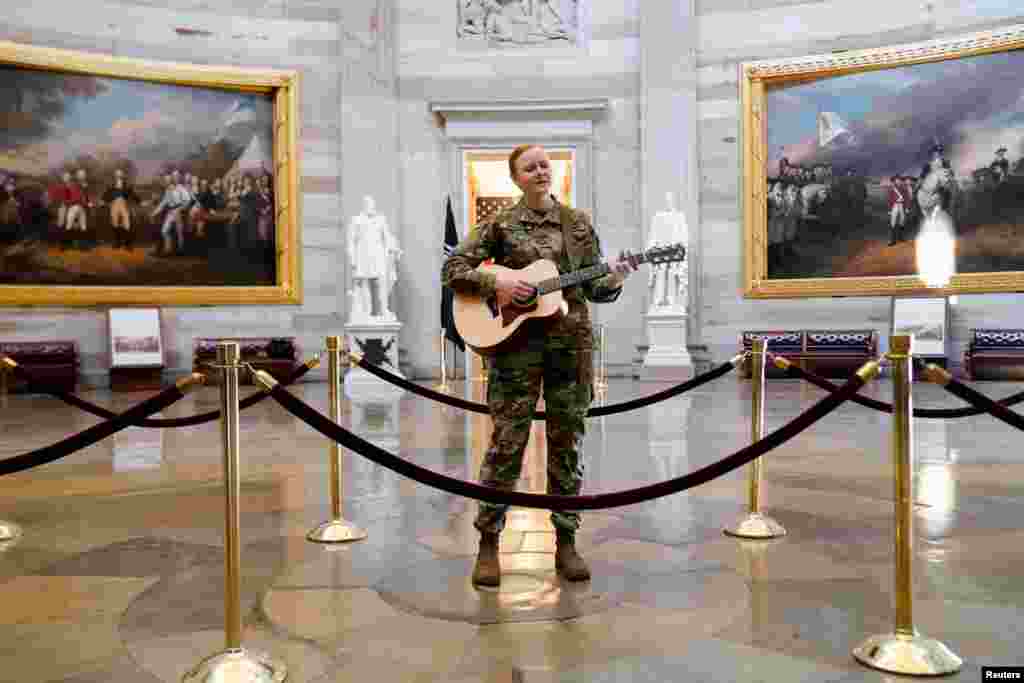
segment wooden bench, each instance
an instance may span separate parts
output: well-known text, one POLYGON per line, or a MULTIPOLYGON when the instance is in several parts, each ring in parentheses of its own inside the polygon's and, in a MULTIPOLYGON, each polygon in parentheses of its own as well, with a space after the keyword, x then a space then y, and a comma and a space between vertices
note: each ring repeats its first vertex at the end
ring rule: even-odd
POLYGON ((964 354, 964 371, 970 380, 1006 380, 1017 381, 1024 380, 1024 329, 1009 328, 1005 329, 983 328, 971 328, 970 333, 970 340, 964 354))
MULTIPOLYGON (((0 355, 8 356, 39 380, 47 385, 69 392, 74 392, 77 386, 79 371, 79 356, 77 342, 70 340, 57 340, 53 341, 22 341, 0 342, 0 355)), ((15 392, 29 391, 27 383, 12 374, 5 378, 8 391, 15 392)))
MULTIPOLYGON (((762 338, 767 339, 767 351, 783 356, 803 369, 830 378, 847 378, 869 360, 876 358, 878 354, 878 334, 875 330, 864 329, 860 330, 758 330, 744 331, 740 338, 741 348, 745 351, 751 350, 755 339, 762 338)), ((778 378, 786 376, 784 371, 769 363, 766 367, 766 377, 778 378)), ((740 375, 748 380, 752 375, 750 363, 744 363, 740 375)))
MULTIPOLYGON (((219 342, 238 342, 240 349, 241 363, 250 364, 256 369, 266 371, 279 381, 285 380, 294 368, 299 355, 295 337, 223 337, 221 338, 195 338, 193 344, 193 371, 207 375, 207 384, 219 384, 221 377, 221 370, 215 367, 217 356, 217 346, 219 342)), ((240 383, 249 385, 253 382, 251 374, 247 368, 242 368, 239 374, 240 383)))

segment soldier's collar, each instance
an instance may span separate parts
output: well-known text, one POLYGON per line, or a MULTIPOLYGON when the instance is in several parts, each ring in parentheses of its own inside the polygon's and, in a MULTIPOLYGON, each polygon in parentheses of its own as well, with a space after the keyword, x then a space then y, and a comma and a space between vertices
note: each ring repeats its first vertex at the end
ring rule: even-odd
POLYGON ((560 203, 551 195, 552 203, 550 208, 543 212, 537 211, 527 206, 525 202, 525 197, 521 197, 515 206, 518 221, 520 222, 541 225, 547 222, 558 225, 561 223, 560 218, 560 203))

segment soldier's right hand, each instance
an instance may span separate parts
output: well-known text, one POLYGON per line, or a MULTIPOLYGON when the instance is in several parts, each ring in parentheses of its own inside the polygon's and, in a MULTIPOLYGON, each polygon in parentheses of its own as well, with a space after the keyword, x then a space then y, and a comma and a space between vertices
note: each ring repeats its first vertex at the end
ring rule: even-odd
POLYGON ((525 301, 532 299, 536 292, 535 287, 528 283, 519 279, 512 273, 499 270, 496 274, 496 293, 499 306, 503 307, 511 303, 516 300, 525 301))

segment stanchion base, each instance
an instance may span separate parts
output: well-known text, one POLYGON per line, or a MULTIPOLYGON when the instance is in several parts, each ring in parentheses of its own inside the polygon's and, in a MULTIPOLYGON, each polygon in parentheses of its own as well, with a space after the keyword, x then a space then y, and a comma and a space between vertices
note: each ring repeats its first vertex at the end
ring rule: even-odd
POLYGON ((367 532, 344 519, 335 519, 323 523, 305 536, 309 541, 321 543, 341 543, 357 541, 367 538, 367 532))
POLYGON ((282 683, 287 677, 287 670, 284 663, 263 653, 252 652, 243 648, 222 651, 205 659, 183 676, 182 683, 282 683))
POLYGON ((758 513, 749 513, 747 516, 731 527, 723 529, 724 533, 728 535, 743 538, 773 538, 786 535, 787 531, 782 525, 773 519, 758 513))
POLYGON ((0 542, 10 541, 19 538, 22 534, 21 527, 12 522, 0 521, 0 542))
POLYGON ((853 656, 864 665, 887 672, 906 675, 936 676, 954 673, 961 668, 963 661, 945 645, 939 641, 916 634, 912 636, 893 633, 870 636, 852 651, 853 656))

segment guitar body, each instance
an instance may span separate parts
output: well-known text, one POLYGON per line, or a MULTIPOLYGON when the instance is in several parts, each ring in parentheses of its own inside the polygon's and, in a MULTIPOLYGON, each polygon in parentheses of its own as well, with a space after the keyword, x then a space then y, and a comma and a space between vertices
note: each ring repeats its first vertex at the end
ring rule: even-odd
MULTIPOLYGON (((568 308, 561 291, 557 290, 539 297, 529 306, 523 307, 513 303, 499 310, 495 296, 488 299, 456 292, 454 296, 453 312, 457 329, 467 344, 481 355, 492 355, 502 350, 503 345, 511 339, 527 320, 538 318, 549 318, 566 313, 568 308)), ((541 259, 522 269, 513 269, 498 265, 480 264, 477 271, 494 273, 503 272, 512 274, 518 279, 530 283, 535 283, 560 276, 556 264, 549 260, 541 259)))

